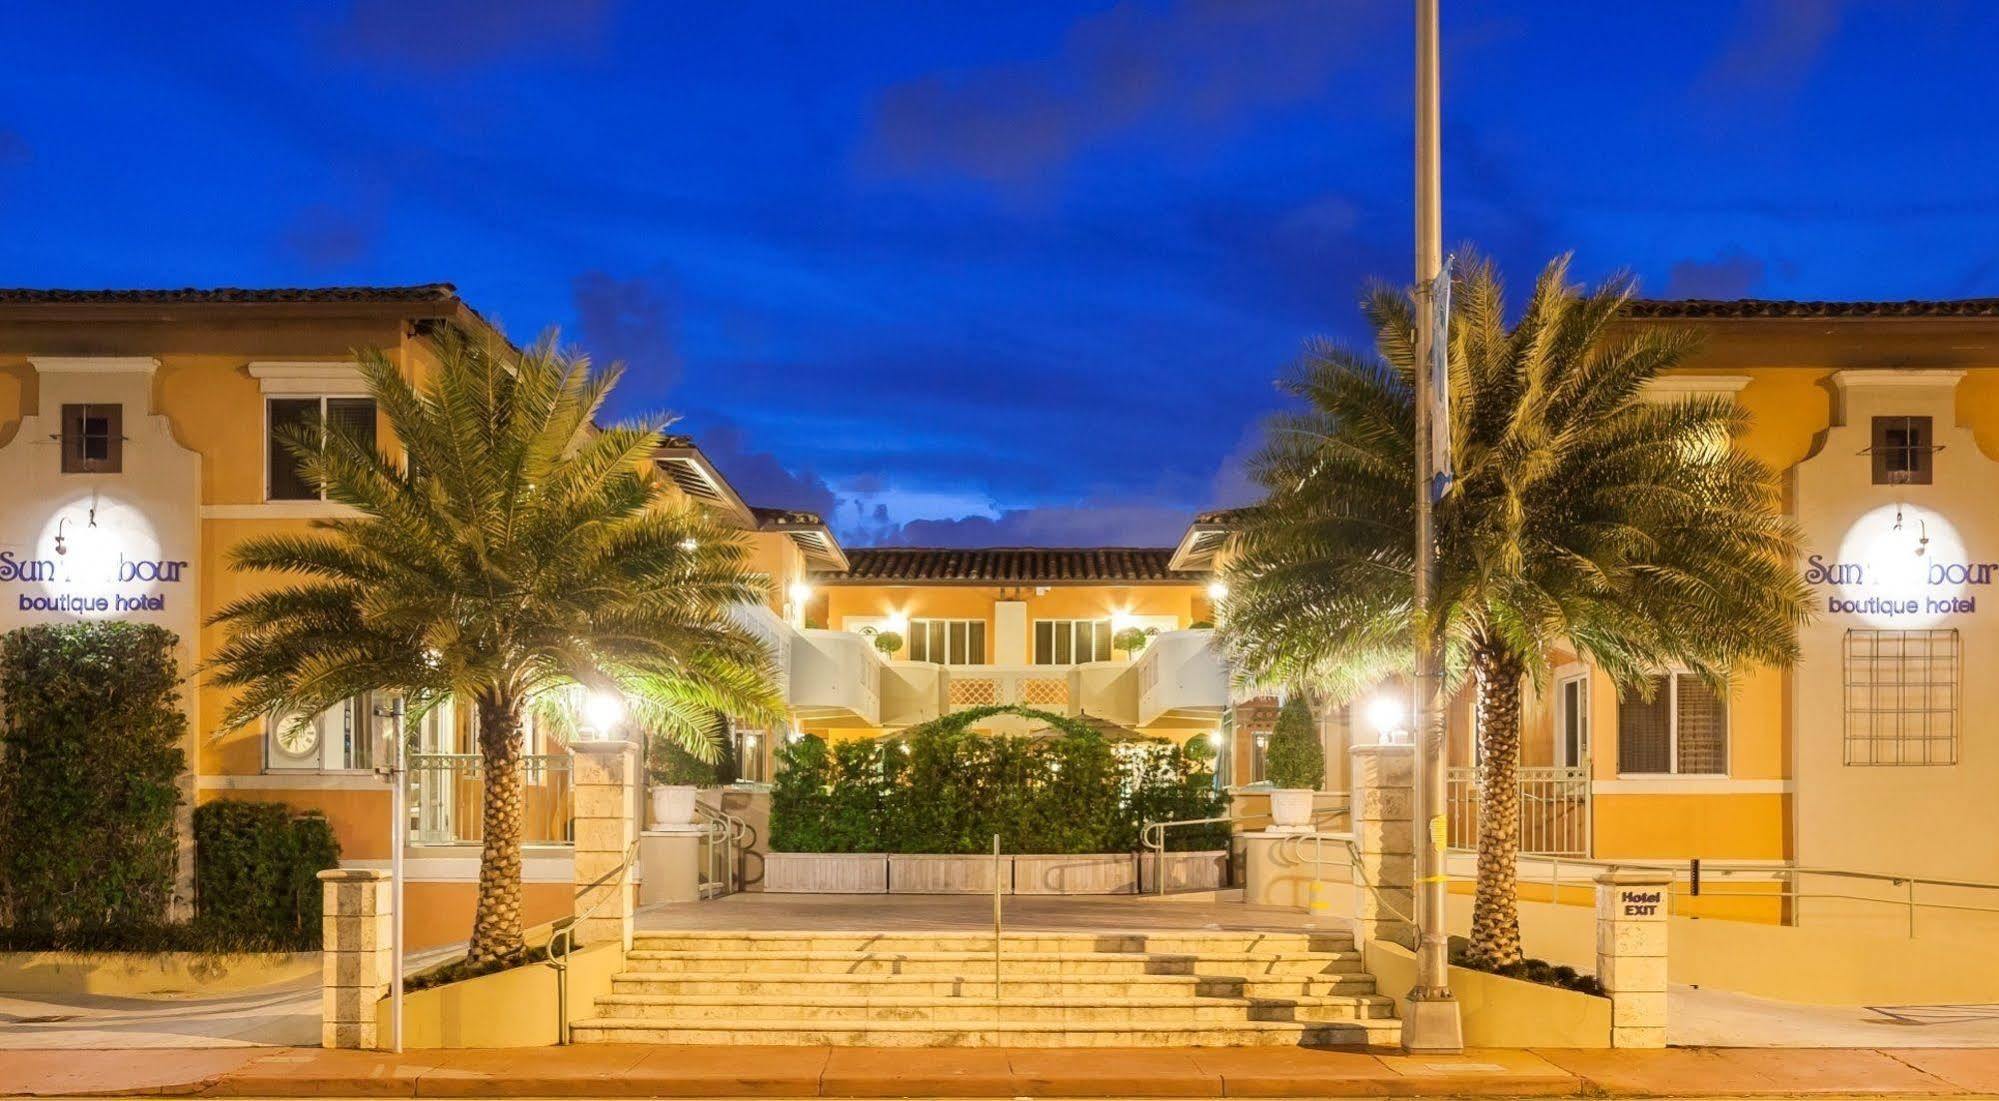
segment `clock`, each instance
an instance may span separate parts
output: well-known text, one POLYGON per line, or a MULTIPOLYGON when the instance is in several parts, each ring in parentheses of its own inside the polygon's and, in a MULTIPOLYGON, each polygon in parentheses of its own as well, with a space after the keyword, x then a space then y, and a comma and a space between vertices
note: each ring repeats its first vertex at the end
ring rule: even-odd
POLYGON ((301 758, 313 753, 319 745, 320 733, 316 722, 309 720, 298 720, 288 718, 276 721, 273 739, 278 749, 288 757, 301 758))

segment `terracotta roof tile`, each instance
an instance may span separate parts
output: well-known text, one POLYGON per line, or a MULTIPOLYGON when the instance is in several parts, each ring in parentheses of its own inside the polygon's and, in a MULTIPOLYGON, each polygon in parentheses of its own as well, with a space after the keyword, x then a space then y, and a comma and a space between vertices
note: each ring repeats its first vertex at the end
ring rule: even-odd
POLYGON ((1096 548, 918 548, 882 547, 848 549, 849 571, 819 575, 818 579, 830 584, 919 582, 1012 584, 1019 583, 1091 583, 1096 582, 1193 583, 1199 576, 1167 568, 1173 548, 1100 547, 1096 548))
POLYGON ((1629 317, 1651 319, 1825 319, 1856 318, 1999 318, 1999 297, 1950 300, 1868 301, 1802 301, 1747 299, 1731 300, 1663 300, 1635 299, 1627 303, 1623 312, 1629 317))
POLYGON ((312 288, 234 288, 120 289, 0 288, 0 304, 143 304, 355 302, 444 302, 457 298, 455 286, 446 282, 400 286, 343 286, 312 288))

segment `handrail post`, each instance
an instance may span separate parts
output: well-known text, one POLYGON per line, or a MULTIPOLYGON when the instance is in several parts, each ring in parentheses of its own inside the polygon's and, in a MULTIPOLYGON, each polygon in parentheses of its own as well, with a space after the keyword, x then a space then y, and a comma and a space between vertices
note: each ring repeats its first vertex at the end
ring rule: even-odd
POLYGON ((1001 1028, 1002 977, 1002 905, 1000 879, 1001 840, 999 834, 994 834, 993 839, 993 927, 994 998, 993 1013, 995 1047, 999 1044, 1001 1028))

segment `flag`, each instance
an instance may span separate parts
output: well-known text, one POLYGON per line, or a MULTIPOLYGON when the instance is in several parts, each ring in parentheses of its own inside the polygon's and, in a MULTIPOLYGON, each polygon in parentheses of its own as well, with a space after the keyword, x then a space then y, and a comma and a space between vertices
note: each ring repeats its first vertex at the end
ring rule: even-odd
POLYGON ((1430 360, 1425 369, 1429 370, 1431 499, 1433 503, 1440 501, 1448 494, 1455 477, 1451 457, 1450 387, 1448 370, 1449 350, 1448 318, 1450 309, 1451 259, 1446 257, 1431 285, 1428 300, 1429 316, 1422 321, 1429 326, 1430 360))

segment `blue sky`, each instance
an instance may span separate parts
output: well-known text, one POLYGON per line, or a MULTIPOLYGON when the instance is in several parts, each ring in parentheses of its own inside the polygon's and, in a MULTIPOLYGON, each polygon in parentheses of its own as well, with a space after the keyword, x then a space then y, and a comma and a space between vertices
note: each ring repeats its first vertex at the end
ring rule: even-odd
MULTIPOLYGON (((1242 464, 1278 397, 1272 385, 1310 336, 1359 339, 1355 304, 1369 278, 1403 279, 1409 266, 1409 14, 1404 2, 664 4, 581 0, 354 0, 294 5, 17 4, 0 45, 0 285, 79 287, 447 282, 518 337, 552 326, 600 358, 628 361, 619 411, 674 410, 752 502, 824 511, 849 543, 1170 544, 1195 510, 1244 500, 1242 464)), ((1999 13, 1991 4, 1776 0, 1611 4, 1445 0, 1446 238, 1491 252, 1518 285, 1563 250, 1587 278, 1628 268, 1649 295, 1908 298, 1999 295, 1999 131, 1990 118, 1999 13)))

